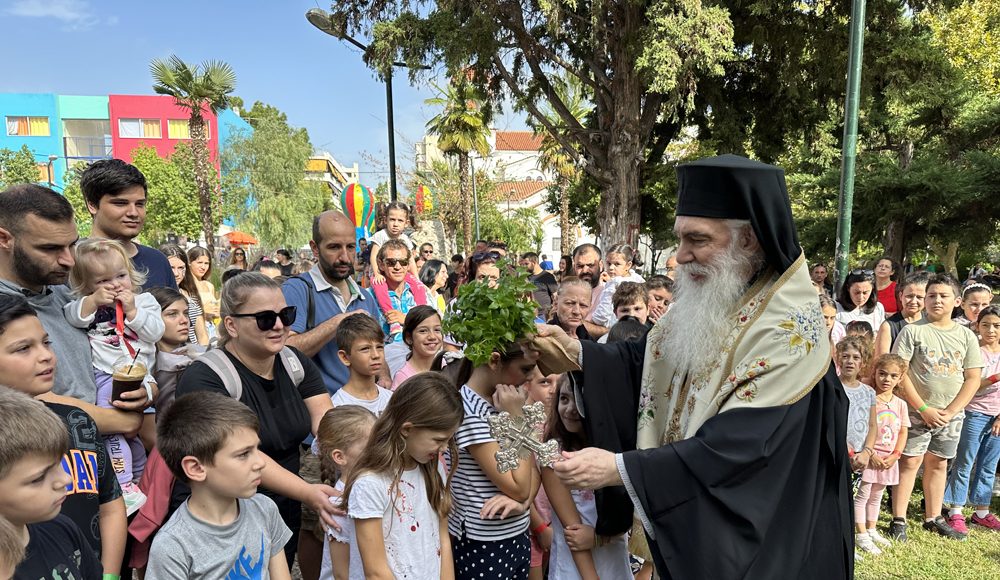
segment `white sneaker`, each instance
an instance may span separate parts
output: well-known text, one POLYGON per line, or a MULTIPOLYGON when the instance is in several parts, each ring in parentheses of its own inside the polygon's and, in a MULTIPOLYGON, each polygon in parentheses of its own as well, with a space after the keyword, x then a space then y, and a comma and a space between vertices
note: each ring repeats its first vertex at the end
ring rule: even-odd
POLYGON ((875 529, 869 529, 868 534, 870 538, 876 545, 884 547, 889 547, 893 544, 890 540, 884 537, 875 529))
POLYGON ((127 516, 130 516, 139 510, 147 501, 147 497, 133 481, 129 483, 121 486, 126 509, 127 516))
POLYGON ((872 540, 868 533, 855 533, 855 543, 856 547, 866 552, 876 555, 881 554, 881 549, 878 548, 872 540))

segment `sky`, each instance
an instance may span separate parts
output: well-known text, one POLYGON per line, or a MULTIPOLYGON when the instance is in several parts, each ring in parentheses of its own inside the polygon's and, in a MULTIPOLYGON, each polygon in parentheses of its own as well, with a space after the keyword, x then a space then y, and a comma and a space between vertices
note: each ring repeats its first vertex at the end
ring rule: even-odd
MULTIPOLYGON (((74 95, 153 94, 149 62, 175 54, 190 64, 214 59, 230 63, 237 75, 236 93, 248 108, 258 99, 284 111, 292 125, 307 128, 315 149, 328 151, 344 165, 359 163, 362 183, 373 187, 388 177, 385 86, 361 60, 361 51, 312 27, 305 18, 305 10, 317 7, 329 10, 331 5, 321 0, 242 0, 174 0, 170 2, 125 2, 118 0, 0 0, 0 20, 8 53, 0 79, 0 92, 49 92, 74 95)), ((437 112, 423 102, 437 93, 427 81, 411 87, 404 70, 398 70, 393 85, 397 164, 402 170, 412 168, 414 144, 423 137, 426 122, 437 112)), ((494 122, 499 129, 525 129, 524 121, 509 115, 494 122)), ((431 80, 446 83, 442 71, 431 71, 431 80)))

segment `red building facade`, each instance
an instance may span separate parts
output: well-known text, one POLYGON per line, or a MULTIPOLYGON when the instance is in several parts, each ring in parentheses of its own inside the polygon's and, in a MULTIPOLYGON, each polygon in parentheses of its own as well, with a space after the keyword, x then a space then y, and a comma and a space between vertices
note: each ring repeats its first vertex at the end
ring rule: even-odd
MULTIPOLYGON (((142 145, 153 146, 160 157, 168 157, 179 142, 190 141, 188 125, 189 114, 188 110, 177 105, 173 97, 165 96, 110 95, 108 103, 112 141, 113 157, 132 162, 132 150, 142 145)), ((218 119, 207 107, 203 112, 208 132, 207 144, 213 164, 218 168, 219 163, 218 150, 218 119)))

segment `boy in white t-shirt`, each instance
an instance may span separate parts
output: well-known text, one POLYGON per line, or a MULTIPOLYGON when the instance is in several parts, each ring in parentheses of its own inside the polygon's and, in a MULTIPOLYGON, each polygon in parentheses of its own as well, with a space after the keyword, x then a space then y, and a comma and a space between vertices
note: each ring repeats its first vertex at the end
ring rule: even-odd
POLYGON ((348 381, 331 397, 334 406, 353 405, 364 407, 377 416, 385 409, 392 394, 390 390, 377 385, 377 379, 385 363, 384 350, 384 334, 379 324, 370 316, 356 315, 345 318, 338 327, 336 333, 336 342, 339 347, 338 356, 350 373, 348 381))

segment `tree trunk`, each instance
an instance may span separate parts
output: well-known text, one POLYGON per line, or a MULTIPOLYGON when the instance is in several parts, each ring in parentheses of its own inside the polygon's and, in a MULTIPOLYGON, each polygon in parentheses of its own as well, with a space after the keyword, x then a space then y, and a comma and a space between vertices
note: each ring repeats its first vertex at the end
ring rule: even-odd
MULTIPOLYGON (((598 115, 609 122, 607 135, 609 139, 607 156, 610 179, 602 184, 602 193, 598 209, 598 220, 601 230, 600 234, 604 243, 633 242, 629 235, 638 229, 640 222, 639 199, 639 179, 645 144, 640 121, 642 113, 643 83, 636 68, 625 63, 635 63, 637 56, 637 46, 630 34, 624 38, 615 36, 608 48, 615 67, 614 76, 611 80, 611 92, 615 97, 612 110, 598 115)), ((621 7, 620 21, 624 30, 637 30, 641 26, 642 10, 632 6, 621 7)))
POLYGON ((205 238, 207 248, 210 255, 215 256, 214 237, 214 222, 213 218, 214 202, 209 171, 214 171, 214 167, 210 163, 204 119, 201 114, 200 109, 193 110, 189 122, 194 162, 194 175, 198 193, 201 217, 202 232, 205 238))
POLYGON ((458 158, 460 205, 460 219, 462 230, 462 253, 467 256, 473 247, 472 240, 472 218, 471 213, 472 201, 469 189, 470 184, 469 179, 469 157, 468 153, 459 153, 458 158))
POLYGON ((560 229, 560 248, 561 256, 570 255, 574 247, 575 237, 573 227, 570 218, 568 185, 565 179, 560 179, 560 213, 559 217, 560 229))
POLYGON ((890 221, 886 228, 883 240, 885 254, 890 257, 898 263, 903 264, 906 256, 907 244, 907 234, 905 222, 901 219, 897 218, 890 221))
POLYGON ((946 246, 935 240, 929 240, 929 245, 931 249, 935 254, 937 258, 943 265, 946 272, 958 278, 957 261, 957 255, 959 246, 959 242, 948 242, 946 246))

